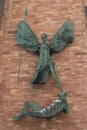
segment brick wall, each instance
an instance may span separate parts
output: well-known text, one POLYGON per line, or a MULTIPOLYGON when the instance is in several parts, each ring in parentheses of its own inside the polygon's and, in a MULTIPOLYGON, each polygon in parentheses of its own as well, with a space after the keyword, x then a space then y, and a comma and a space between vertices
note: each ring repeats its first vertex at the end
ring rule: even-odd
POLYGON ((10 130, 8 129, 17 130, 73 130, 86 130, 87 128, 87 88, 87 48, 86 21, 84 13, 83 2, 82 0, 42 0, 8 0, 10 1, 5 0, 5 7, 2 25, 0 32, 0 68, 1 66, 0 75, 0 130, 10 130), (39 104, 43 107, 49 106, 57 97, 58 92, 53 78, 51 74, 49 78, 45 85, 40 85, 36 86, 35 91, 32 93, 29 92, 30 84, 30 80, 32 79, 35 69, 36 64, 39 56, 26 52, 24 49, 23 51, 20 80, 17 84, 17 68, 18 66, 20 49, 16 44, 15 38, 16 30, 17 23, 23 19, 23 11, 27 5, 28 12, 27 22, 36 34, 40 42, 41 40, 40 36, 44 31, 48 36, 48 42, 49 42, 60 26, 69 18, 73 22, 74 26, 75 38, 73 44, 69 47, 65 49, 59 54, 54 54, 52 58, 55 65, 56 71, 61 83, 64 90, 68 92, 67 100, 70 108, 70 114, 68 115, 60 114, 55 116, 50 120, 43 119, 31 117, 27 117, 21 120, 16 122, 12 121, 12 116, 16 114, 21 110, 23 106, 25 101, 33 101, 39 104))

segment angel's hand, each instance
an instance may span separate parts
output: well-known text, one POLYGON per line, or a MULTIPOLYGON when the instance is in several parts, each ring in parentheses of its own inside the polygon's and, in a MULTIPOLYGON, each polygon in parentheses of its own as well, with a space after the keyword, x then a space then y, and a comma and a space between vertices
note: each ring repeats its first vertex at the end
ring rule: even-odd
POLYGON ((17 25, 17 29, 16 40, 17 44, 22 47, 31 52, 39 52, 40 46, 40 45, 36 36, 32 30, 30 28, 27 23, 26 23, 22 21, 17 25), (24 25, 24 29, 23 31, 23 27, 24 25))

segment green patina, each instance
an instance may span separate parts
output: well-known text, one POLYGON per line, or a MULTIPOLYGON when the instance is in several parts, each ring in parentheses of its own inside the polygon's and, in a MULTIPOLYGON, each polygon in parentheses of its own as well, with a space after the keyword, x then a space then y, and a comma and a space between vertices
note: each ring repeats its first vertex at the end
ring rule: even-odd
POLYGON ((26 102, 21 112, 18 114, 14 116, 13 115, 13 120, 18 120, 26 116, 32 116, 36 117, 45 118, 49 119, 50 118, 56 114, 60 112, 64 112, 65 114, 70 112, 69 111, 68 105, 66 99, 66 94, 67 96, 66 92, 62 91, 63 92, 60 92, 58 96, 60 97, 52 103, 49 107, 45 108, 44 108, 33 102, 26 102), (29 110, 30 107, 30 112, 29 110))
MULTIPOLYGON (((21 22, 20 22, 17 27, 17 31, 16 38, 17 43, 20 47, 22 53, 22 48, 25 48, 27 51, 32 52, 38 52, 39 54, 39 59, 37 64, 35 73, 32 80, 31 81, 32 86, 31 91, 35 90, 34 89, 34 85, 37 84, 41 84, 46 83, 48 77, 50 72, 52 73, 58 88, 61 90, 62 90, 59 80, 56 74, 53 62, 51 57, 54 52, 61 52, 63 49, 64 48, 68 45, 72 43, 74 37, 73 30, 73 25, 70 20, 67 20, 54 36, 50 43, 51 44, 47 44, 47 36, 46 34, 42 34, 41 36, 42 38, 42 42, 43 40, 42 44, 39 43, 37 38, 36 37, 36 36, 25 21, 25 20, 21 22)), ((19 79, 19 72, 18 74, 18 81, 19 79)), ((24 14, 26 14, 25 16, 28 14, 26 13, 24 14)), ((21 53, 19 54, 23 55, 21 53)), ((19 71, 20 73, 20 68, 19 71)))
POLYGON ((47 44, 47 36, 46 34, 42 34, 41 37, 43 42, 42 43, 42 44, 39 43, 37 38, 33 31, 32 31, 26 22, 27 10, 25 10, 24 15, 24 21, 19 22, 18 27, 17 25, 17 30, 16 39, 17 43, 20 47, 20 57, 18 71, 18 82, 19 80, 20 70, 20 66, 22 55, 22 48, 23 48, 30 52, 38 52, 39 56, 38 62, 36 68, 35 73, 31 81, 32 87, 31 86, 31 91, 33 91, 35 86, 35 84, 41 84, 46 83, 47 80, 50 72, 52 73, 56 83, 57 87, 60 91, 59 95, 58 95, 59 97, 52 105, 46 108, 43 108, 37 104, 33 102, 26 102, 21 112, 15 116, 14 115, 13 120, 17 120, 23 117, 28 116, 33 116, 38 117, 49 118, 60 112, 69 113, 69 110, 66 99, 66 92, 64 92, 62 88, 56 73, 55 70, 54 65, 52 59, 52 54, 57 52, 61 52, 64 48, 73 42, 74 36, 73 29, 73 25, 71 21, 69 20, 66 21, 63 25, 57 32, 54 36, 50 43, 51 44, 47 44), (29 108, 33 109, 31 110, 33 111, 29 111, 29 108))

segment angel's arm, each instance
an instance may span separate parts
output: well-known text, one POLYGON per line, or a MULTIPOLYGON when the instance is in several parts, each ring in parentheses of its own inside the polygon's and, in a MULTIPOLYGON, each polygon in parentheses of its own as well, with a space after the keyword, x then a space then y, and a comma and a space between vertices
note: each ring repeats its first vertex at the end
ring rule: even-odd
POLYGON ((69 20, 67 20, 63 25, 54 36, 49 46, 52 53, 53 52, 59 52, 63 50, 63 47, 64 49, 67 45, 71 44, 74 38, 73 27, 73 25, 71 21, 69 20))
POLYGON ((40 45, 35 35, 28 25, 27 24, 27 23, 23 21, 19 23, 17 27, 16 41, 18 45, 24 48, 28 51, 33 52, 38 52, 40 48, 40 45), (24 30, 23 36, 22 37, 23 28, 24 30))

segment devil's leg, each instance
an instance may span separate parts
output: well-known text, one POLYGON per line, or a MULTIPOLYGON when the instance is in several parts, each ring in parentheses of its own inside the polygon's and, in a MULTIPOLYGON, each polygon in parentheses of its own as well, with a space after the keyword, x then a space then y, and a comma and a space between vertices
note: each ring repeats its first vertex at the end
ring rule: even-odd
POLYGON ((28 114, 29 116, 29 113, 33 113, 33 111, 38 111, 42 110, 42 106, 41 108, 39 105, 32 102, 26 102, 21 112, 13 117, 13 120, 17 120, 27 115, 28 114), (32 109, 32 112, 30 112, 28 111, 29 107, 32 109))
POLYGON ((17 120, 23 117, 24 117, 24 113, 26 113, 29 107, 29 103, 27 102, 26 102, 21 112, 13 117, 13 120, 17 120))

